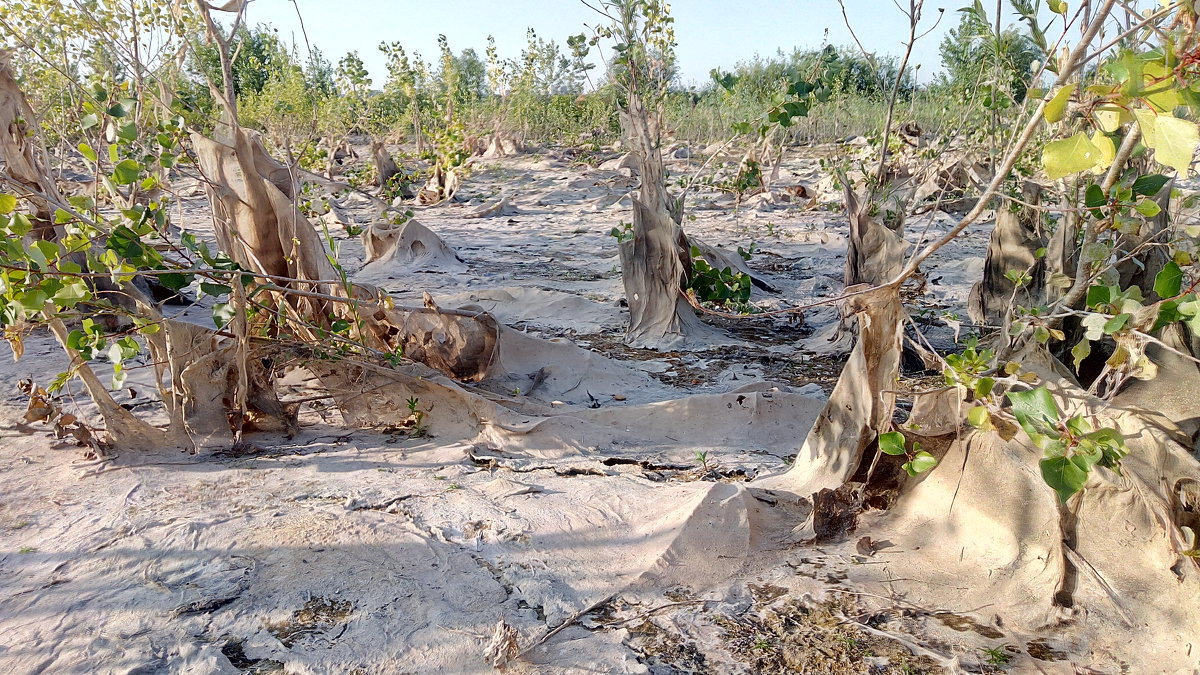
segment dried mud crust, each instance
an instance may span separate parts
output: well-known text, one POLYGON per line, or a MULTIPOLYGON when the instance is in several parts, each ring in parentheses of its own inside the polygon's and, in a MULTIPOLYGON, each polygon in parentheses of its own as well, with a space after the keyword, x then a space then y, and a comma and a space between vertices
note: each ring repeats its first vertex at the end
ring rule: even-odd
POLYGON ((295 611, 289 619, 267 626, 268 631, 273 635, 286 647, 291 648, 297 641, 309 636, 336 639, 340 632, 336 630, 337 635, 329 636, 325 634, 335 627, 341 626, 341 632, 345 630, 344 625, 353 615, 353 605, 349 601, 328 599, 320 597, 314 597, 305 603, 303 607, 295 611))
MULTIPOLYGON (((479 259, 471 259, 469 264, 472 273, 483 277, 504 279, 506 281, 523 281, 534 280, 542 282, 548 280, 572 282, 584 282, 620 278, 620 272, 618 268, 605 272, 599 272, 573 268, 558 262, 562 258, 556 255, 552 260, 512 260, 502 261, 479 259)), ((464 256, 469 256, 473 251, 465 248, 460 250, 464 256)))
POLYGON ((772 674, 813 673, 877 675, 913 675, 946 671, 928 657, 914 655, 904 646, 890 639, 868 633, 846 618, 857 610, 851 603, 838 600, 811 606, 796 600, 788 600, 780 604, 738 616, 725 615, 717 619, 729 650, 748 665, 753 673, 772 674))
MULTIPOLYGON (((731 663, 740 666, 736 671, 763 675, 806 673, 829 675, 912 675, 948 672, 928 656, 916 656, 905 646, 886 637, 870 633, 848 617, 860 615, 861 609, 848 599, 836 598, 815 605, 789 598, 785 589, 767 584, 751 585, 747 588, 755 602, 743 613, 703 611, 699 622, 715 629, 719 654, 712 651, 713 640, 684 635, 674 627, 694 623, 694 616, 683 622, 675 622, 665 615, 641 618, 626 626, 629 636, 624 642, 653 673, 687 673, 691 674, 731 672, 731 663)), ((885 615, 873 615, 864 620, 882 625, 895 622, 896 618, 885 615)), ((686 597, 668 597, 682 606, 700 602, 686 597)))
MULTIPOLYGON (((719 346, 709 349, 684 352, 676 351, 659 352, 629 347, 623 343, 623 335, 619 333, 607 333, 577 336, 577 340, 585 342, 588 349, 611 359, 624 362, 665 361, 671 366, 663 372, 651 371, 651 375, 665 384, 687 390, 711 386, 718 383, 722 374, 734 366, 747 366, 758 369, 765 380, 796 386, 814 383, 827 390, 835 383, 842 367, 842 361, 798 351, 793 354, 782 354, 769 351, 766 347, 788 344, 809 334, 808 329, 803 327, 785 327, 773 331, 774 341, 761 340, 760 344, 719 346)), ((760 379, 745 379, 745 385, 760 379)))

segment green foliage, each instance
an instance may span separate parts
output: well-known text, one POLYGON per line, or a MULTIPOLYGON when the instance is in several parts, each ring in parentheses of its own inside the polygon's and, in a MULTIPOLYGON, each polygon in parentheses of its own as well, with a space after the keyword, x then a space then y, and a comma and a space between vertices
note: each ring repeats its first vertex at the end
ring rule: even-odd
MULTIPOLYGON (((1108 58, 1086 87, 1071 85, 1058 91, 1045 108, 1047 122, 1074 131, 1070 137, 1051 141, 1043 150, 1043 164, 1049 178, 1056 179, 1072 176, 1088 170, 1103 171, 1112 163, 1115 153, 1114 138, 1137 127, 1145 147, 1153 151, 1155 160, 1161 165, 1171 168, 1181 177, 1189 175, 1192 158, 1200 142, 1200 129, 1192 118, 1176 116, 1184 107, 1200 108, 1200 97, 1187 84, 1195 74, 1189 71, 1193 66, 1181 61, 1169 50, 1136 51, 1124 48, 1108 58), (1088 120, 1094 131, 1079 130, 1072 117, 1066 113, 1067 99, 1074 99, 1080 108, 1089 112, 1088 120)), ((1148 202, 1134 205, 1143 215, 1150 217, 1158 213, 1148 202)), ((1139 185, 1141 196, 1149 196, 1152 183, 1139 185)), ((1089 195, 1089 204, 1099 202, 1099 195, 1089 195)))
POLYGON ((994 17, 989 17, 980 0, 976 0, 960 10, 959 24, 948 31, 940 46, 940 53, 945 74, 941 82, 954 90, 970 93, 980 90, 984 108, 1001 110, 1023 101, 1032 81, 1032 70, 1039 61, 1044 61, 1047 47, 1037 19, 1035 0, 1012 3, 1027 24, 1025 33, 1016 28, 1002 29, 998 35, 993 24, 994 17))
POLYGON ((616 227, 614 227, 610 230, 609 235, 615 238, 619 244, 628 241, 632 241, 634 236, 632 224, 628 222, 622 222, 616 227))
POLYGON ((1092 468, 1096 465, 1119 471, 1119 461, 1128 451, 1123 437, 1114 429, 1095 429, 1083 416, 1077 415, 1065 420, 1052 395, 1045 386, 1023 391, 1009 391, 1007 395, 1014 416, 1033 444, 1044 452, 1040 464, 1043 479, 1058 495, 1062 503, 1082 489, 1092 468))
POLYGON ((1101 150, 1091 141, 1086 133, 1080 132, 1069 138, 1051 142, 1046 145, 1043 151, 1042 160, 1048 178, 1054 180, 1092 168, 1100 164, 1103 156, 1101 150))
POLYGON ((1013 657, 1003 646, 983 649, 985 663, 995 666, 1004 666, 1010 663, 1013 657))
POLYGON ((700 256, 700 251, 696 247, 691 248, 692 268, 686 290, 691 290, 700 301, 721 305, 743 306, 747 304, 751 295, 752 283, 750 276, 727 267, 720 269, 714 268, 700 256))
MULTIPOLYGON (((619 97, 640 96, 648 110, 656 109, 665 98, 676 75, 674 19, 670 14, 670 5, 662 0, 605 0, 602 4, 612 21, 611 25, 598 29, 596 43, 600 37, 613 39, 609 80, 617 85, 619 97)), ((628 104, 623 100, 618 103, 623 107, 628 104)))
POLYGON ((251 92, 241 97, 238 102, 239 118, 243 126, 262 129, 278 148, 289 148, 299 145, 312 145, 306 142, 313 136, 319 102, 318 93, 310 88, 305 73, 297 66, 290 63, 269 74, 259 92, 251 92))
POLYGON ((895 431, 880 434, 878 438, 878 444, 880 452, 893 456, 903 456, 907 459, 901 467, 910 475, 914 477, 935 467, 938 462, 929 452, 922 450, 919 442, 907 443, 903 433, 895 431))
POLYGON ((415 397, 411 397, 406 400, 406 406, 409 412, 409 417, 405 426, 410 428, 414 437, 422 437, 428 435, 428 428, 426 422, 426 413, 419 408, 421 402, 415 397))
MULTIPOLYGON (((892 58, 866 58, 855 48, 827 46, 816 50, 795 50, 788 55, 781 51, 772 57, 738 64, 732 72, 713 71, 706 87, 698 91, 674 91, 667 96, 665 116, 678 135, 706 142, 727 138, 731 129, 740 134, 762 134, 769 131, 780 137, 807 140, 832 141, 851 135, 865 135, 882 132, 886 110, 886 100, 896 76, 898 63, 892 58)), ((920 94, 914 81, 907 76, 902 80, 899 92, 901 100, 912 100, 920 94)), ((921 111, 921 123, 924 128, 935 129, 941 125, 925 113, 926 107, 914 108, 921 111)))

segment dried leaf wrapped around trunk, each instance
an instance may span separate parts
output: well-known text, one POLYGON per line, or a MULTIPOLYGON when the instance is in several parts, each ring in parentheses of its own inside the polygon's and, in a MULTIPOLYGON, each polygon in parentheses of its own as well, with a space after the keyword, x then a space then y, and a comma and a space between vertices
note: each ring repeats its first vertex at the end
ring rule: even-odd
POLYGON ((652 349, 670 349, 686 341, 689 334, 700 326, 700 322, 684 297, 681 288, 686 268, 681 255, 681 242, 682 232, 666 214, 653 212, 640 201, 635 199, 633 219, 635 230, 641 225, 644 232, 642 236, 621 243, 619 250, 622 269, 622 279, 630 312, 630 322, 625 341, 629 346, 652 349), (668 222, 647 227, 647 222, 665 218, 668 222))
MULTIPOLYGON (((452 316, 439 320, 436 311, 412 313, 389 309, 390 301, 372 287, 341 284, 316 229, 297 209, 294 198, 297 188, 292 171, 269 156, 256 134, 225 122, 220 126, 230 139, 224 142, 193 135, 200 166, 206 176, 214 211, 218 242, 227 253, 248 269, 287 278, 319 282, 298 286, 293 292, 280 294, 298 322, 294 330, 319 342, 320 335, 303 325, 326 326, 333 315, 352 320, 366 344, 378 350, 401 351, 409 358, 422 361, 450 375, 464 379, 479 378, 494 360, 494 320, 485 315, 477 317, 452 316), (377 306, 364 315, 350 310, 350 306, 339 297, 377 306)), ((377 255, 387 244, 382 238, 372 250, 377 255)), ((409 223, 418 231, 419 224, 409 223)))
POLYGON ((191 136, 199 166, 205 178, 214 213, 216 235, 219 247, 247 269, 284 277, 306 280, 333 280, 336 275, 317 232, 295 204, 298 186, 294 171, 268 154, 259 135, 225 119, 217 126, 223 138, 215 141, 194 132, 191 136))
POLYGON ((845 189, 845 205, 850 225, 850 237, 848 242, 844 282, 847 288, 860 284, 879 285, 895 279, 904 266, 903 256, 907 246, 900 231, 894 231, 870 216, 864 203, 847 182, 845 189))
MULTIPOLYGON (((1045 261, 1044 280, 1049 281, 1055 279, 1074 279, 1077 269, 1079 253, 1078 239, 1080 230, 1080 217, 1077 212, 1069 211, 1060 219, 1057 228, 1048 240, 1045 261)), ((1043 301, 1047 303, 1056 301, 1067 293, 1067 288, 1061 285, 1046 283, 1043 288, 1043 301)))
POLYGON ((400 345, 406 357, 448 374, 462 381, 478 381, 486 377, 496 360, 499 325, 491 315, 481 312, 473 316, 441 312, 426 293, 426 306, 431 311, 388 312, 387 324, 399 330, 400 345))
POLYGON ((33 133, 30 125, 35 125, 37 119, 15 79, 11 64, 12 51, 0 49, 0 169, 7 178, 27 188, 30 196, 26 201, 34 207, 30 219, 33 237, 41 239, 54 239, 58 230, 54 224, 54 206, 43 195, 55 197, 63 201, 49 168, 47 152, 40 139, 40 135, 33 133))
POLYGON ((508 133, 497 130, 488 136, 486 148, 481 155, 484 159, 490 159, 507 157, 517 155, 523 152, 523 145, 519 139, 508 133))
MULTIPOLYGON (((999 326, 1005 330, 1013 306, 1034 307, 1042 301, 1043 289, 1047 281, 1045 260, 1037 255, 1037 251, 1045 246, 1040 225, 1041 213, 1034 208, 1021 206, 1016 210, 1004 206, 998 212, 986 255, 982 279, 972 286, 968 303, 969 316, 975 321, 999 326), (1018 284, 1007 276, 1014 271, 1029 278, 1018 284)), ((1036 206, 1041 189, 1031 182, 1023 193, 1025 201, 1036 206)))
POLYGON ((1196 394, 1200 389, 1200 364, 1188 357, 1200 354, 1200 342, 1185 324, 1174 324, 1163 327, 1157 336, 1165 346, 1150 344, 1146 349, 1146 355, 1158 366, 1154 379, 1130 379, 1113 399, 1113 406, 1139 414, 1169 434, 1174 441, 1195 451, 1200 440, 1200 398, 1196 394))
POLYGON ((197 448, 228 446, 240 430, 252 430, 292 434, 299 430, 293 411, 288 411, 279 400, 274 386, 271 360, 278 350, 264 345, 250 347, 243 356, 236 340, 222 336, 209 328, 177 321, 166 321, 168 361, 172 375, 171 388, 163 392, 164 400, 168 401, 173 425, 181 425, 197 448), (239 399, 244 399, 245 411, 239 411, 239 399))
POLYGON ((683 295, 682 288, 691 267, 687 240, 680 225, 682 218, 682 202, 671 198, 667 193, 663 160, 660 152, 658 127, 636 93, 630 93, 627 110, 621 113, 621 123, 640 168, 641 185, 633 201, 632 240, 621 243, 622 279, 630 312, 630 322, 625 341, 630 346, 654 349, 667 349, 683 343, 701 324, 683 295))
POLYGON ((879 434, 890 430, 895 406, 894 388, 900 373, 903 309, 896 287, 888 286, 867 290, 864 285, 846 290, 850 292, 867 291, 847 298, 843 313, 855 316, 857 323, 857 341, 824 409, 805 439, 792 466, 786 473, 759 481, 762 487, 781 490, 807 497, 824 489, 834 490, 842 486, 859 468, 865 449, 875 442, 879 434))
POLYGON ((377 185, 381 186, 386 186, 393 177, 401 173, 400 169, 386 148, 381 140, 372 140, 371 145, 371 149, 372 161, 375 169, 377 185))
POLYGON ((414 219, 409 219, 402 224, 380 223, 373 224, 364 231, 361 237, 364 248, 366 263, 385 262, 405 266, 428 259, 431 265, 435 267, 445 264, 461 265, 462 261, 440 236, 414 219))
POLYGON ((433 173, 418 193, 417 197, 419 202, 424 205, 430 205, 453 199, 460 185, 460 179, 457 172, 454 168, 446 168, 438 164, 434 166, 433 173))

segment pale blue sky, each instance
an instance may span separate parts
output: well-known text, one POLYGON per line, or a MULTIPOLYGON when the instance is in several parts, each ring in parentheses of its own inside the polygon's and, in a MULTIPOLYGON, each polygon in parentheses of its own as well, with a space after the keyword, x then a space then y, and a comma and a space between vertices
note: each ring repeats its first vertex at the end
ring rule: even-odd
MULTIPOLYGON (((399 41, 408 51, 419 51, 428 61, 437 54, 437 35, 445 33, 454 52, 473 46, 482 56, 488 34, 494 36, 502 58, 517 57, 524 44, 526 27, 532 27, 543 39, 555 39, 565 51, 565 37, 584 31, 584 24, 593 25, 603 18, 576 0, 296 0, 310 41, 334 63, 348 51, 357 50, 378 87, 385 78, 384 60, 377 47, 381 41, 399 41)), ((853 44, 835 0, 676 0, 670 4, 676 21, 677 53, 684 83, 705 84, 711 67, 730 68, 739 61, 774 54, 777 49, 812 48, 826 43, 853 44)), ((855 31, 866 48, 882 54, 899 54, 907 34, 907 20, 892 0, 845 0, 855 31)), ((938 16, 938 7, 945 7, 945 15, 937 29, 918 44, 914 61, 923 65, 917 77, 926 82, 939 68, 938 46, 946 30, 958 23, 957 9, 970 0, 927 0, 923 26, 932 27, 938 16)), ((305 48, 292 0, 254 0, 246 13, 251 26, 263 21, 277 27, 285 39, 294 39, 303 55, 305 48)), ((1005 18, 1006 25, 1014 20, 1010 12, 1005 18)))

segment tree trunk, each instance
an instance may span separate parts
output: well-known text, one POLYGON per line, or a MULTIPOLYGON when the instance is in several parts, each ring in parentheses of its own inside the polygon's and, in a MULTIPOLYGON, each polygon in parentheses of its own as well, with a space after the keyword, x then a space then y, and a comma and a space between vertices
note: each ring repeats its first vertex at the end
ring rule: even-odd
MULTIPOLYGON (((843 177, 845 206, 850 223, 850 233, 844 277, 845 288, 861 284, 876 286, 895 279, 904 266, 904 253, 908 246, 900 233, 885 226, 868 214, 866 205, 858 196, 847 180, 843 177)), ((897 221, 903 223, 902 218, 897 221)))
POLYGON ((664 167, 659 146, 659 126, 636 93, 630 93, 627 108, 621 115, 621 122, 631 149, 639 164, 641 185, 634 199, 633 239, 621 245, 622 278, 630 311, 630 322, 625 341, 630 346, 653 349, 668 349, 682 344, 702 325, 683 296, 683 288, 691 268, 690 256, 680 223, 682 219, 682 200, 674 200, 667 193, 664 167))
POLYGON ((865 450, 875 442, 878 435, 890 430, 894 411, 896 382, 900 375, 904 311, 896 287, 885 286, 869 290, 863 285, 846 291, 868 291, 848 298, 842 312, 857 321, 857 341, 825 407, 806 437, 791 468, 784 474, 758 481, 763 488, 783 490, 806 497, 823 490, 834 490, 840 487, 858 471, 865 450))
POLYGON ((389 153, 381 140, 372 140, 371 145, 372 160, 376 171, 376 176, 378 184, 381 188, 386 187, 393 177, 401 173, 391 154, 389 153))
MULTIPOLYGON (((1046 262, 1036 254, 1045 244, 1040 227, 1041 211, 1022 205, 1017 211, 1003 206, 998 212, 986 255, 982 279, 971 287, 968 305, 969 315, 974 321, 998 326, 1002 334, 1006 333, 1013 306, 1034 307, 1044 301, 1046 282, 1046 262), (1029 280, 1018 285, 1006 276, 1012 270, 1028 276, 1029 280)), ((1040 188, 1031 182, 1023 192, 1026 201, 1035 205, 1039 202, 1040 188)))
POLYGON ((55 206, 44 196, 52 196, 63 202, 61 195, 50 171, 48 153, 40 141, 40 135, 31 132, 31 127, 38 118, 34 113, 14 78, 11 66, 11 50, 0 50, 0 158, 3 162, 2 172, 7 179, 25 187, 31 195, 28 201, 34 208, 30 218, 32 228, 31 235, 37 239, 53 240, 62 233, 54 224, 55 206))

